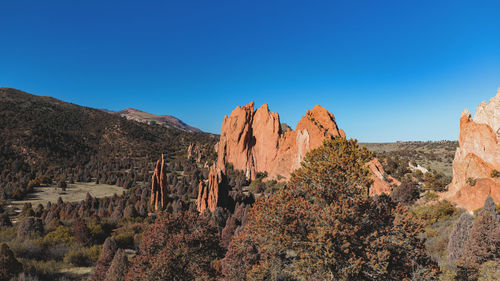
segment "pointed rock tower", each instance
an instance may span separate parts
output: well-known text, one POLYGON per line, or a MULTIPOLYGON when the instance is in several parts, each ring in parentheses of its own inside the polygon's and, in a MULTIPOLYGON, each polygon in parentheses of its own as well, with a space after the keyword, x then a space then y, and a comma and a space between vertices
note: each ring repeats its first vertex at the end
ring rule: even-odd
POLYGON ((152 179, 151 197, 150 204, 154 206, 155 210, 165 209, 167 202, 167 193, 166 172, 164 156, 162 153, 161 163, 160 160, 157 161, 155 170, 153 174, 152 179))

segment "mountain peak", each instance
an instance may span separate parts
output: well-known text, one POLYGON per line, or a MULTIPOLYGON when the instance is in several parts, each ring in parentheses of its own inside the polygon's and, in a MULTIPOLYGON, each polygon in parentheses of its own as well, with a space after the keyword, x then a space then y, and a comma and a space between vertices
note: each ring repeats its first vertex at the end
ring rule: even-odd
POLYGON ((157 115, 153 114, 134 108, 127 108, 120 111, 112 111, 104 110, 105 112, 127 118, 126 119, 144 123, 153 124, 158 124, 166 127, 179 129, 181 130, 193 132, 203 132, 199 129, 188 125, 181 120, 173 116, 169 115, 157 115))

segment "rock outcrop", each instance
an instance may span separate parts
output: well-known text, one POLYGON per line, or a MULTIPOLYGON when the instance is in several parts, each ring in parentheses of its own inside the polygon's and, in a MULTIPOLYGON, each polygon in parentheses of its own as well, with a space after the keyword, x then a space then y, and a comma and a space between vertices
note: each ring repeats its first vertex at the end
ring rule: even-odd
POLYGON ((202 158, 202 152, 199 146, 194 143, 192 143, 188 146, 187 151, 187 159, 189 160, 193 159, 198 163, 200 163, 202 158))
POLYGON ((154 206, 155 210, 164 209, 167 203, 167 189, 166 174, 166 170, 164 156, 162 153, 162 159, 157 161, 155 170, 152 177, 152 182, 151 195, 150 204, 154 206))
POLYGON ((283 131, 278 113, 270 113, 267 103, 254 112, 254 103, 234 109, 230 116, 225 116, 221 129, 221 135, 217 148, 218 156, 217 167, 223 168, 229 161, 236 169, 245 171, 247 178, 254 179, 258 172, 268 172, 268 179, 288 179, 292 171, 299 167, 302 159, 308 151, 321 145, 324 140, 340 136, 345 137, 345 133, 337 126, 334 116, 324 108, 318 105, 311 110, 299 121, 296 130, 283 131))
POLYGON ((371 174, 371 178, 373 181, 373 183, 369 190, 369 195, 372 196, 379 195, 384 193, 389 195, 391 193, 393 184, 398 186, 402 183, 388 175, 385 175, 385 172, 381 164, 377 158, 375 158, 370 161, 367 164, 370 170, 371 174))
POLYGON ((197 210, 201 213, 208 209, 213 212, 217 206, 224 207, 228 197, 228 187, 226 183, 226 179, 221 169, 217 168, 214 164, 210 168, 208 181, 206 182, 201 181, 199 184, 199 188, 197 200, 197 210))
MULTIPOLYGON (((254 110, 254 103, 235 108, 229 117, 225 116, 221 129, 220 142, 214 147, 218 154, 217 163, 210 168, 208 182, 200 182, 197 203, 197 211, 202 212, 208 209, 213 212, 217 206, 223 207, 227 205, 228 187, 225 181, 224 170, 227 163, 232 163, 234 169, 245 171, 247 179, 255 179, 257 172, 267 172, 267 180, 287 180, 295 169, 299 168, 303 158, 309 150, 319 147, 325 140, 337 137, 345 137, 344 131, 338 128, 334 115, 321 106, 317 105, 306 113, 297 125, 296 130, 292 130, 285 124, 281 124, 279 114, 270 112, 267 104, 262 105, 259 109, 254 110)), ((379 161, 375 159, 367 164, 371 171, 374 184, 370 190, 370 195, 392 192, 392 184, 400 185, 398 181, 390 177, 391 183, 386 182, 383 169, 379 161)), ((192 155, 193 147, 189 147, 187 155, 192 155)))
POLYGON ((496 96, 491 99, 489 103, 484 102, 479 105, 473 119, 468 110, 463 110, 460 122, 459 148, 457 149, 453 163, 453 181, 449 186, 447 192, 441 197, 456 203, 457 206, 472 210, 480 208, 488 195, 491 195, 495 202, 500 203, 500 178, 492 176, 492 171, 496 170, 500 172, 500 88, 496 96))

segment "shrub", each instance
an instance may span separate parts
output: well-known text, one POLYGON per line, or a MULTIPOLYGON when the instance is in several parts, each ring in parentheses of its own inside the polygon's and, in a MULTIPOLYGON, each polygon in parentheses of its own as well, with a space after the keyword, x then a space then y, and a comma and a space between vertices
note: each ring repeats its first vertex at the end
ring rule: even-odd
POLYGON ((477 180, 473 178, 469 177, 468 179, 467 177, 466 183, 470 186, 475 186, 477 182, 477 180))
POLYGON ((448 256, 449 261, 456 262, 462 255, 465 243, 469 237, 469 233, 472 226, 473 220, 472 216, 471 216, 466 212, 464 212, 455 223, 452 231, 450 234, 449 241, 447 246, 448 256))
POLYGON ((104 280, 109 267, 116 252, 117 248, 115 240, 113 237, 110 237, 105 240, 101 253, 101 254, 97 262, 94 272, 90 278, 91 281, 97 281, 104 280))
POLYGON ((487 197, 484 207, 479 213, 472 225, 468 239, 464 246, 462 259, 458 262, 465 267, 467 272, 472 272, 473 277, 482 264, 488 261, 494 260, 497 261, 500 259, 500 251, 497 249, 500 244, 500 217, 497 212, 496 207, 491 197, 487 197))
POLYGON ((479 276, 478 281, 487 281, 500 280, 500 262, 496 261, 489 261, 485 263, 484 263, 479 270, 479 276))
POLYGON ((74 221, 72 225, 75 241, 82 244, 86 246, 90 245, 91 241, 91 234, 89 229, 85 221, 84 220, 79 218, 74 221))
POLYGON ((59 243, 71 244, 73 242, 74 238, 71 233, 71 231, 69 227, 63 226, 62 225, 57 227, 54 231, 50 232, 43 238, 43 242, 46 244, 51 245, 59 243))
POLYGON ((123 212, 123 217, 126 219, 133 219, 138 216, 138 214, 134 206, 134 205, 131 204, 126 207, 123 212))
POLYGON ((93 223, 89 225, 90 235, 92 240, 94 244, 103 244, 106 238, 110 235, 112 231, 115 226, 112 224, 104 222, 105 223, 93 223))
POLYGON ((22 271, 22 265, 14 256, 14 254, 6 244, 2 244, 0 247, 0 280, 8 280, 22 271))
POLYGON ((5 213, 0 214, 0 227, 11 227, 12 225, 12 223, 7 213, 3 212, 5 213))
POLYGON ((285 187, 286 183, 287 182, 280 182, 273 180, 271 181, 267 181, 266 183, 266 187, 267 185, 265 192, 268 193, 274 193, 279 190, 285 187))
POLYGON ((93 263, 92 262, 90 255, 87 249, 85 248, 77 248, 69 250, 69 251, 64 258, 64 262, 77 266, 89 266, 93 263))
POLYGON ((123 232, 125 233, 120 233, 118 234, 114 237, 118 248, 127 249, 125 248, 133 249, 134 247, 134 232, 123 232))
POLYGON ((29 190, 30 189, 31 189, 35 187, 39 187, 40 185, 40 181, 38 179, 34 179, 29 181, 27 186, 29 190))
POLYGON ((208 216, 200 217, 197 212, 181 211, 173 214, 165 213, 157 217, 156 221, 145 230, 143 236, 143 241, 141 242, 139 255, 135 256, 127 276, 126 280, 215 280, 218 272, 214 267, 214 260, 222 258, 224 251, 220 244, 220 236, 214 223, 208 216))
POLYGON ((12 250, 16 255, 17 257, 21 258, 36 259, 40 260, 45 258, 46 254, 44 250, 43 244, 39 239, 35 240, 31 240, 27 239, 20 242, 17 239, 15 243, 10 243, 10 246, 12 250))
POLYGON ((22 260, 24 267, 24 272, 30 275, 39 277, 43 280, 55 280, 59 274, 60 270, 63 266, 63 263, 51 260, 47 261, 33 260, 22 260))
POLYGON ((267 171, 263 171, 265 172, 257 172, 256 174, 256 178, 258 178, 263 179, 267 177, 268 175, 267 171))
POLYGON ((13 240, 17 237, 17 232, 15 228, 13 227, 6 227, 4 228, 0 228, 0 243, 9 242, 13 240))
POLYGON ((106 278, 104 279, 107 281, 119 281, 123 280, 128 269, 128 265, 129 265, 127 257, 123 249, 119 249, 116 253, 106 274, 106 278))
POLYGON ((22 239, 26 237, 42 236, 40 235, 42 235, 44 231, 43 224, 42 220, 40 218, 32 217, 25 217, 19 224, 17 233, 17 237, 22 239))
POLYGON ((257 199, 249 214, 247 223, 232 239, 222 264, 222 272, 227 280, 404 280, 414 276, 423 280, 432 280, 436 265, 425 252, 424 241, 421 237, 423 228, 420 222, 413 217, 406 207, 394 203, 387 195, 368 197, 368 189, 371 184, 370 173, 365 164, 372 157, 370 152, 358 146, 357 141, 340 138, 325 142, 322 146, 307 153, 299 169, 295 170, 286 188, 269 197, 263 196, 257 199))
POLYGON ((63 261, 64 258, 68 252, 68 246, 64 244, 56 244, 49 247, 45 249, 45 255, 46 259, 59 261, 63 261))
POLYGON ((413 202, 419 198, 420 192, 419 194, 419 189, 417 184, 412 182, 413 181, 404 180, 401 184, 400 186, 395 187, 391 193, 391 197, 395 202, 408 204, 413 202))
POLYGON ((95 264, 98 260, 101 254, 102 248, 103 248, 102 245, 95 245, 89 248, 88 249, 89 256, 91 260, 92 264, 95 264))
POLYGON ((248 189, 254 193, 260 193, 266 190, 266 185, 267 184, 263 183, 261 178, 257 178, 251 182, 248 188, 248 189))
POLYGON ((500 177, 500 171, 499 171, 495 169, 496 170, 492 170, 491 172, 491 176, 492 178, 496 178, 500 177))
POLYGON ((427 201, 437 200, 439 197, 435 192, 429 191, 425 193, 424 197, 426 200, 427 201))
POLYGON ((434 205, 425 205, 417 207, 413 209, 413 213, 415 213, 417 217, 423 219, 427 226, 435 223, 439 221, 447 219, 457 214, 458 210, 447 200, 443 200, 434 205))
POLYGON ((63 189, 61 190, 66 191, 67 185, 66 181, 62 180, 58 182, 58 188, 63 189))

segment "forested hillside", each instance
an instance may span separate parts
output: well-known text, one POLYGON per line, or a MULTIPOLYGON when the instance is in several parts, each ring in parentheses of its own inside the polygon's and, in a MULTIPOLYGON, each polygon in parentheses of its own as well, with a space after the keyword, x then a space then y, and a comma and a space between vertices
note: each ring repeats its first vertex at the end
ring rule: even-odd
POLYGON ((154 161, 164 152, 170 160, 185 153, 189 144, 195 143, 210 150, 215 140, 214 136, 209 134, 188 132, 156 125, 149 125, 132 121, 94 109, 65 102, 53 98, 33 95, 10 88, 0 88, 0 190, 3 198, 22 198, 36 182, 28 186, 29 181, 37 179, 41 183, 47 183, 63 181, 88 181, 92 180, 131 187, 135 182, 143 180, 154 161))

